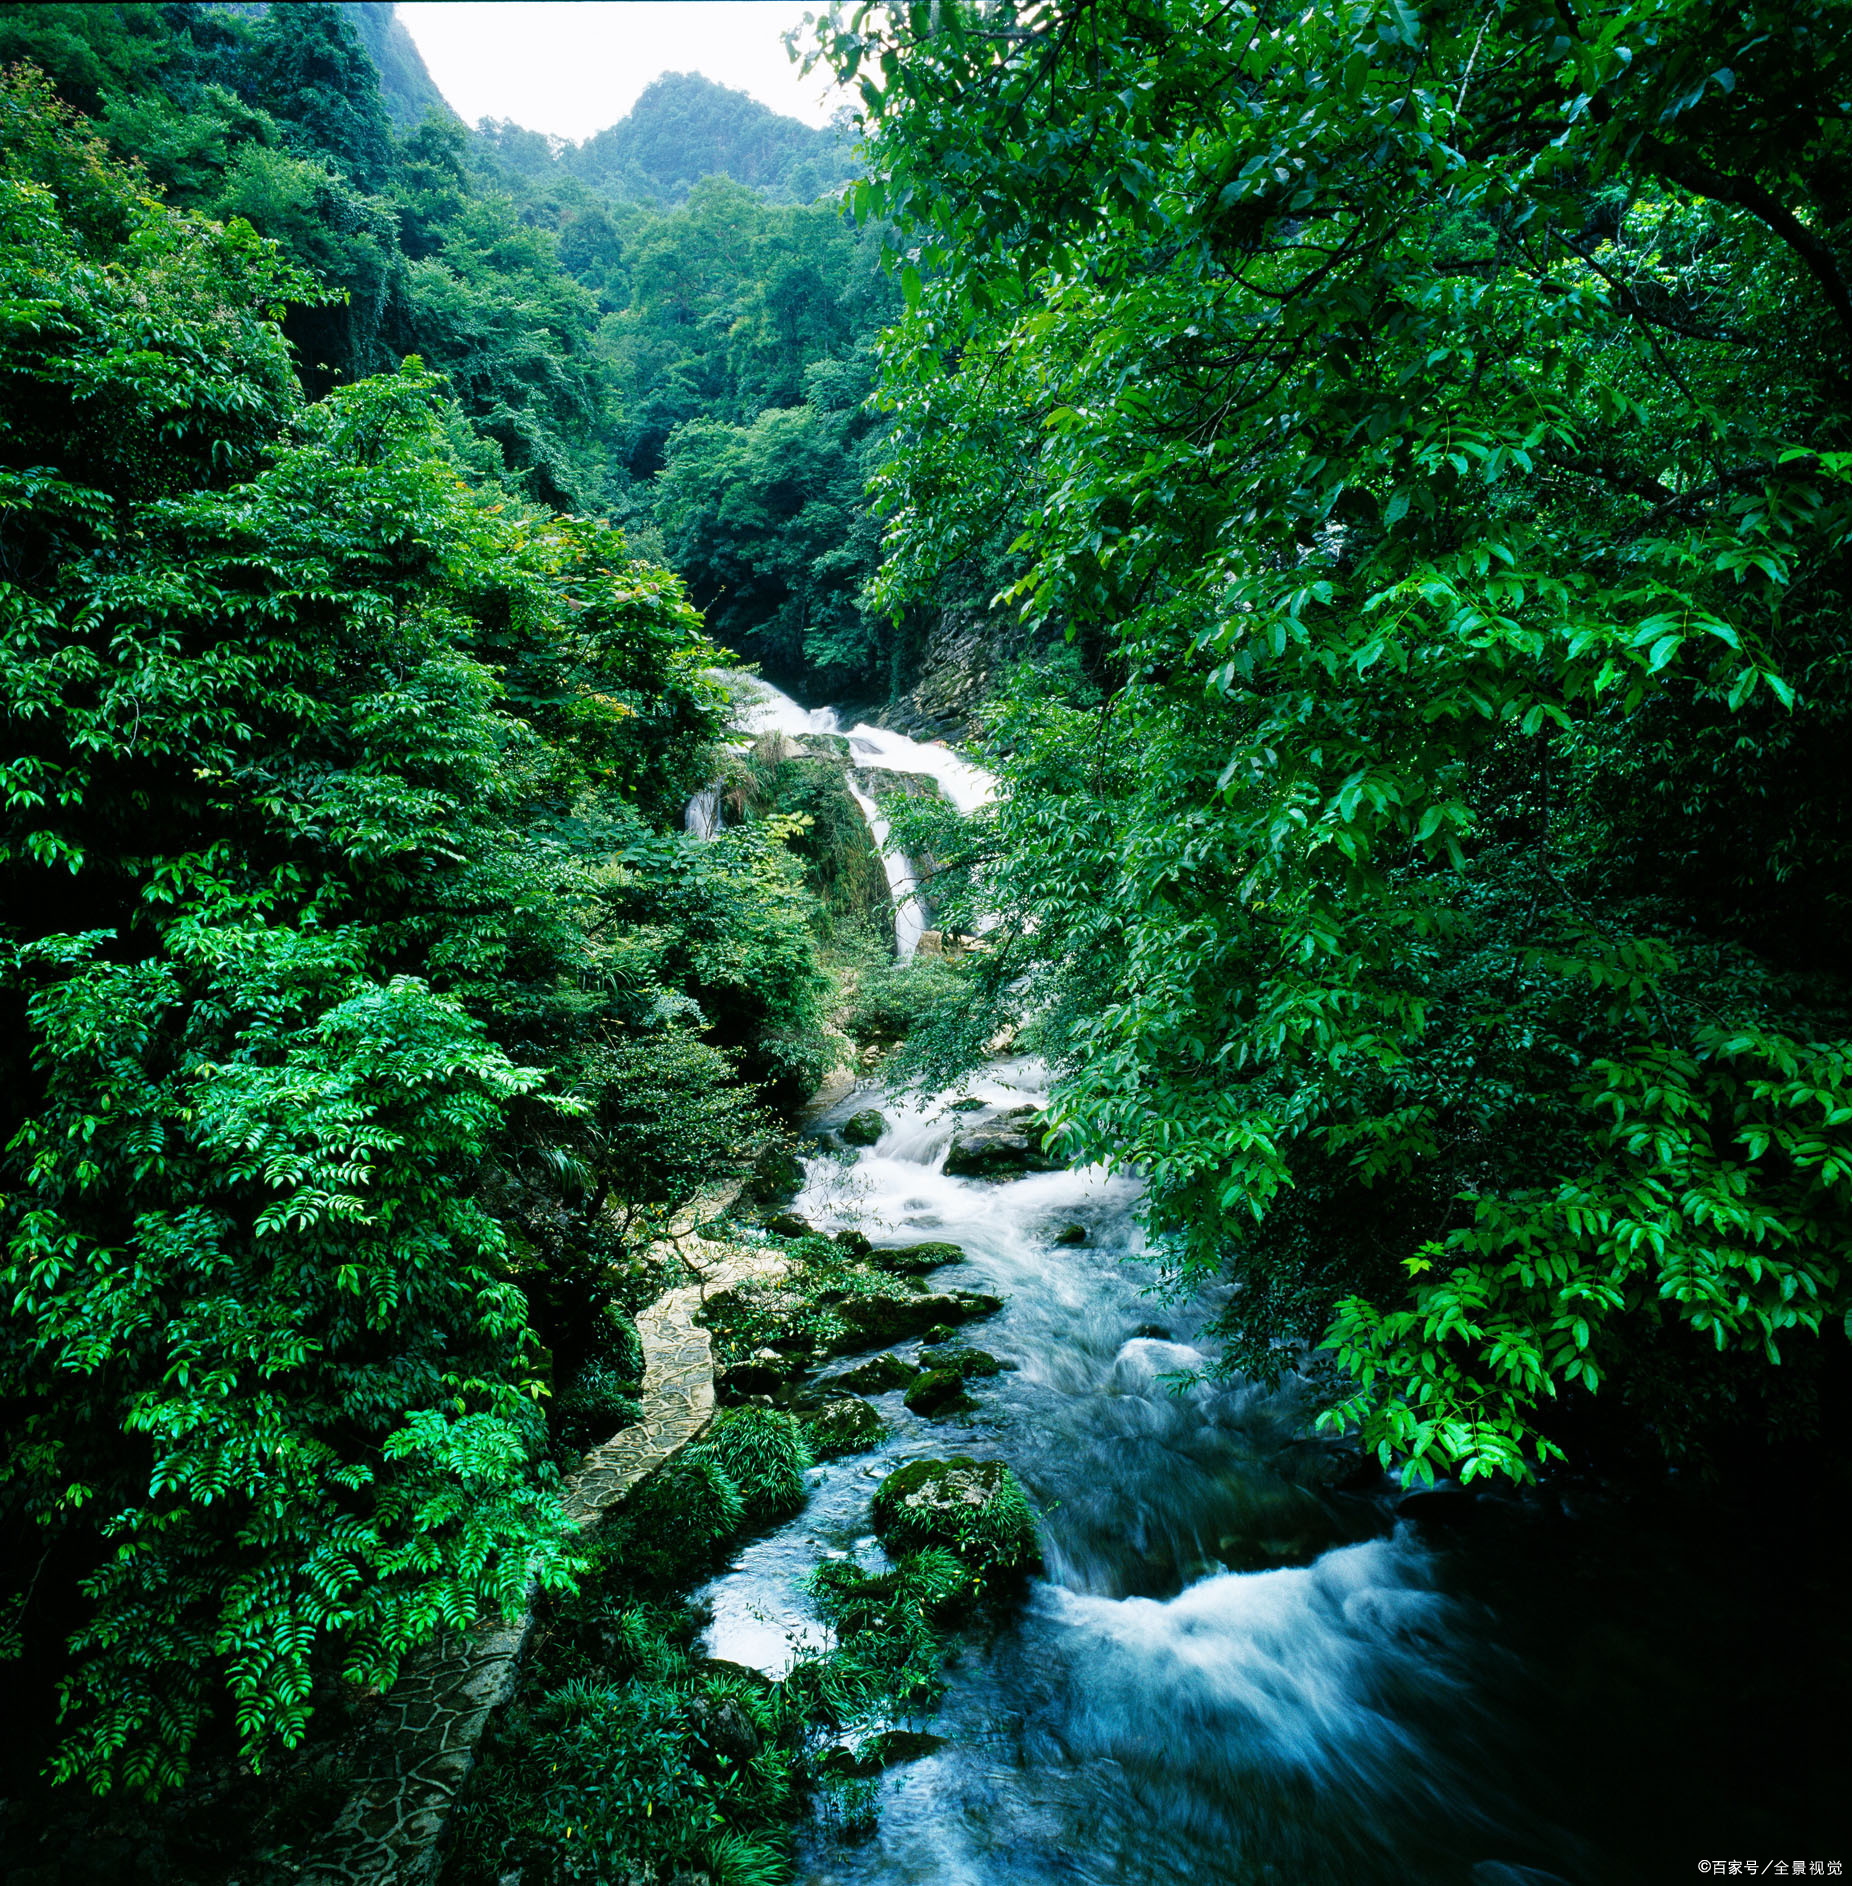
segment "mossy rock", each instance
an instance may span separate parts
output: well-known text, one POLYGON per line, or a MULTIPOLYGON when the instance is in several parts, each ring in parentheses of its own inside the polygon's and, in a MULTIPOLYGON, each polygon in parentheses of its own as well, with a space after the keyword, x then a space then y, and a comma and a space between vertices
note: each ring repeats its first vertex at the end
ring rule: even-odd
POLYGON ((946 1738, 920 1731, 890 1730, 877 1733, 856 1744, 838 1744, 824 1750, 815 1760, 818 1773, 832 1776, 865 1778, 877 1775, 889 1767, 933 1754, 946 1746, 946 1738))
POLYGON ((802 1188, 806 1176, 800 1159, 786 1148, 771 1148, 760 1154, 753 1166, 744 1190, 747 1197, 763 1204, 780 1203, 790 1198, 802 1188))
POLYGON ((1078 1246, 1088 1243, 1088 1233, 1085 1226, 1075 1223, 1071 1223, 1061 1228, 1056 1234, 1054 1241, 1059 1246, 1078 1246))
POLYGON ((806 1238, 815 1235, 814 1229, 807 1220, 794 1213, 783 1212, 766 1219, 766 1228, 781 1238, 790 1239, 806 1238))
POLYGON ((905 1392, 905 1404, 913 1413, 928 1417, 939 1417, 964 1411, 972 1405, 964 1392, 964 1376, 954 1369, 931 1369, 918 1376, 905 1392))
POLYGON ((883 1353, 834 1379, 834 1384, 854 1390, 859 1395, 883 1393, 910 1385, 922 1371, 897 1356, 883 1353))
POLYGON ((850 1117, 839 1129, 842 1140, 851 1146, 871 1146, 877 1143, 886 1129, 887 1124, 883 1115, 876 1109, 866 1109, 850 1117))
POLYGON ((852 1228, 844 1228, 833 1235, 832 1242, 854 1257, 861 1258, 868 1257, 873 1249, 871 1241, 859 1230, 852 1228))
POLYGON ((866 1401, 853 1395, 832 1399, 804 1421, 804 1433, 813 1457, 819 1461, 836 1459, 868 1451, 880 1443, 888 1430, 879 1413, 866 1401))
POLYGON ((916 1460, 887 1476, 876 1490, 873 1505, 874 1526, 886 1549, 895 1555, 935 1545, 949 1551, 983 1583, 1021 1576, 1041 1562, 1032 1514, 1018 1481, 1005 1464, 959 1456, 944 1460, 916 1460))
POLYGON ((933 1371, 953 1371, 962 1379, 994 1376, 1001 1372, 1015 1370, 1019 1365, 999 1360, 983 1350, 956 1346, 930 1345, 922 1349, 920 1359, 922 1366, 933 1371))
POLYGON ((879 1269, 892 1275, 913 1276, 922 1275, 942 1266, 965 1262, 966 1254, 961 1246, 948 1242, 925 1242, 908 1246, 874 1249, 868 1254, 870 1263, 879 1269))
POLYGON ((988 1180, 1006 1180, 1026 1174, 1060 1170, 1061 1162, 1043 1150, 1042 1140, 1048 1121, 1035 1107, 1020 1107, 978 1124, 958 1129, 942 1167, 946 1175, 988 1180))
POLYGON ((896 1343, 939 1326, 953 1326, 1002 1308, 1000 1299, 969 1297, 963 1294, 924 1293, 913 1296, 864 1295, 851 1297, 834 1307, 834 1313, 846 1327, 830 1346, 839 1354, 896 1343))

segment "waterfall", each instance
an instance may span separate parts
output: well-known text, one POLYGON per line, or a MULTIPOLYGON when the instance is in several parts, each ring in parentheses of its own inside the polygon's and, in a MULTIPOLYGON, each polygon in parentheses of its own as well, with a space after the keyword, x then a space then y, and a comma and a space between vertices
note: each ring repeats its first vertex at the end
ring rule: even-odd
MULTIPOLYGON (((924 743, 862 721, 846 731, 851 763, 864 771, 890 771, 928 777, 960 812, 967 814, 995 798, 995 777, 939 743, 924 743)), ((787 694, 757 677, 728 671, 720 677, 734 699, 734 723, 742 746, 767 733, 844 737, 839 711, 829 706, 808 710, 787 694)), ((889 845, 890 829, 872 797, 850 780, 847 787, 861 811, 886 873, 894 910, 897 959, 904 963, 914 958, 927 920, 913 861, 889 845)), ((711 839, 720 825, 720 782, 715 783, 690 799, 684 815, 684 828, 698 839, 711 839)))
POLYGON ((689 800, 684 813, 684 829, 700 840, 707 841, 714 837, 721 824, 720 815, 721 783, 716 781, 696 794, 689 800))
POLYGON ((894 913, 897 960, 905 964, 913 959, 925 927, 925 913, 919 894, 918 880, 910 859, 889 844, 890 827, 874 800, 848 780, 848 789, 862 811, 887 876, 894 913))

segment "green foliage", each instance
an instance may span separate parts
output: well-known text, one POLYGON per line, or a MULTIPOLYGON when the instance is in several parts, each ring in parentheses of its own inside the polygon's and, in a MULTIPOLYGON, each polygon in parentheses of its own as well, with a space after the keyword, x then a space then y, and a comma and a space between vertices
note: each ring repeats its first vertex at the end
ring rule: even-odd
POLYGON ((826 1461, 865 1452, 878 1445, 887 1432, 886 1425, 869 1403, 855 1396, 841 1396, 826 1403, 823 1408, 803 1421, 804 1442, 815 1460, 826 1461))
POLYGON ((748 1523, 765 1525, 787 1517, 801 1509, 806 1497, 805 1471, 814 1461, 804 1433, 794 1416, 782 1411, 743 1406, 720 1411, 708 1433, 689 1450, 686 1458, 713 1464, 739 1489, 748 1523))
POLYGON ((824 132, 775 113, 748 95, 693 73, 664 73, 646 86, 624 121, 560 153, 555 160, 567 172, 609 193, 657 203, 678 203, 705 178, 721 176, 759 191, 770 201, 805 205, 847 182, 853 173, 849 136, 840 127, 824 132))
POLYGON ((1037 690, 994 716, 1009 790, 959 851, 968 918, 995 913, 973 1015, 1035 1010, 1071 1150, 1144 1167, 1154 1222, 1184 1269, 1229 1274, 1231 1361, 1276 1371, 1318 1341, 1347 1378, 1335 1414, 1415 1469, 1523 1474, 1561 1449, 1555 1412, 1610 1383, 1676 1447, 1693 1432, 1704 1379, 1684 1338, 1802 1368, 1846 1317, 1852 1114, 1844 946, 1852 807, 1838 753, 1852 706, 1843 640, 1851 535, 1844 93, 1852 49, 1842 9, 1652 0, 1584 16, 1517 5, 1242 10, 1236 23, 1166 0, 860 14, 822 27, 823 50, 861 86, 874 130, 862 214, 897 221, 907 316, 885 347, 884 390, 896 409, 884 601, 918 600, 1008 521, 1024 618, 1073 638, 1088 685, 1037 690))
POLYGON ((744 1522, 746 1509, 740 1489, 713 1460, 682 1457, 654 1471, 604 1524, 603 1558, 620 1569, 626 1589, 650 1595, 670 1594, 697 1576, 711 1570, 744 1522))
MULTIPOLYGON (((180 1780, 202 1735, 257 1761, 301 1739, 317 1683, 389 1684, 407 1651, 567 1575, 544 1419, 541 1337, 569 1382, 563 1424, 611 1416, 623 1340, 607 1319, 616 1203, 655 1208, 677 1200, 759 1120, 731 1057, 800 1087, 821 1051, 806 904, 776 821, 707 848, 658 830, 711 768, 725 699, 680 586, 603 524, 553 517, 472 484, 469 435, 416 363, 301 404, 276 315, 307 288, 272 243, 167 205, 103 154, 29 73, 0 86, 0 488, 10 547, 0 591, 0 714, 7 726, 0 850, 5 1306, 0 1332, 0 1588, 32 1693, 62 1694, 56 1776, 153 1793, 180 1780)), ((704 1551, 738 1523, 738 1491, 695 1468, 714 1523, 676 1536, 704 1551)))
POLYGON ((916 956, 910 963, 879 962, 859 970, 844 1020, 846 1031, 858 1042, 891 1043, 905 1038, 943 1012, 963 1007, 967 979, 942 957, 916 956))

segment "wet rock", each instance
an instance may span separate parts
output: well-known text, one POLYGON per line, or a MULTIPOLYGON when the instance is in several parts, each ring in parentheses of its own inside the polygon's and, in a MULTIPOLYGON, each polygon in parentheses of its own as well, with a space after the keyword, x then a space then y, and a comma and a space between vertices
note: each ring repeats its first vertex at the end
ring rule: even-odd
POLYGON ((906 1387, 914 1381, 921 1371, 898 1356, 884 1353, 834 1379, 835 1383, 861 1394, 876 1394, 906 1387))
POLYGON ((1134 1332, 1134 1339, 1142 1339, 1169 1342, 1173 1340, 1172 1333, 1167 1327, 1154 1324, 1142 1324, 1134 1332))
POLYGON ((1017 1370, 1018 1364, 1001 1361, 986 1352, 972 1348, 941 1346, 930 1346, 922 1349, 920 1359, 923 1366, 930 1370, 952 1370, 963 1379, 994 1376, 1000 1372, 1017 1370))
POLYGON ((950 1103, 949 1110, 960 1113, 982 1111, 988 1103, 974 1096, 966 1096, 950 1103))
POLYGON ((1373 1458, 1361 1454, 1355 1447, 1342 1442, 1308 1439, 1294 1442, 1275 1456, 1271 1464, 1282 1477, 1303 1487, 1350 1491, 1381 1479, 1381 1468, 1373 1458))
POLYGON ((1085 1226, 1075 1223, 1071 1223, 1058 1230, 1053 1241, 1060 1246, 1076 1246, 1085 1244, 1088 1240, 1088 1233, 1085 1226))
POLYGON ((695 1697, 688 1705, 688 1722, 695 1740, 694 1765, 704 1773, 714 1774, 726 1766, 736 1770, 752 1760, 762 1745, 761 1733, 748 1710, 734 1698, 695 1697))
POLYGON ((943 1345, 951 1342, 956 1334, 955 1326, 948 1324, 936 1324, 924 1332, 924 1343, 929 1346, 943 1345))
POLYGON ((1475 1494, 1459 1486, 1435 1486, 1405 1493, 1397 1502, 1395 1508, 1397 1516, 1430 1525, 1453 1526, 1470 1523, 1480 1515, 1481 1503, 1475 1494))
POLYGON ((1032 1515, 1018 1482, 1004 1463, 960 1457, 914 1461, 887 1476, 876 1490, 873 1503, 874 1526, 885 1547, 894 1555, 934 1544, 948 1549, 983 1581, 1018 1576, 1041 1560, 1032 1515))
POLYGON ((906 1298, 871 1296, 850 1298, 834 1308, 847 1327, 832 1345, 833 1353, 844 1354, 858 1349, 884 1345, 991 1314, 1002 1307, 1000 1299, 969 1293, 926 1293, 906 1298))
POLYGON ((822 1461, 841 1458, 866 1451, 878 1445, 888 1430, 879 1413, 867 1402, 855 1396, 840 1396, 829 1399, 805 1421, 805 1435, 815 1460, 822 1461))
POLYGON ((901 1763, 923 1758, 946 1746, 946 1738, 918 1731, 890 1730, 869 1737, 857 1743, 839 1743, 823 1751, 817 1759, 817 1767, 822 1773, 843 1777, 869 1777, 901 1763))
POLYGON ((845 1228, 834 1235, 833 1242, 855 1257, 867 1257, 872 1251, 873 1247, 870 1241, 861 1231, 851 1228, 845 1228))
POLYGON ((967 1261, 965 1253, 959 1245, 947 1242, 928 1242, 908 1246, 873 1249, 868 1253, 871 1264, 882 1271, 895 1275, 922 1275, 941 1266, 967 1261))
POLYGON ((795 1194, 803 1185, 805 1176, 801 1161, 787 1148, 771 1148, 760 1154, 753 1166, 743 1192, 751 1201, 769 1205, 783 1202, 795 1194))
POLYGON ((756 1357, 724 1366, 715 1373, 716 1400, 729 1404, 774 1394, 787 1383, 789 1372, 787 1358, 774 1356, 769 1362, 756 1357))
POLYGON ((956 1132, 943 1167, 947 1175, 990 1180, 1004 1180, 1028 1173, 1060 1170, 1060 1162, 1042 1150, 1045 1119, 1039 1110, 1025 1105, 956 1132))
POLYGON ((877 1143, 886 1129, 885 1117, 877 1110, 867 1109, 853 1115, 840 1127, 840 1135, 845 1143, 855 1146, 871 1146, 877 1143))
POLYGON ((814 1229, 807 1220, 796 1214, 786 1212, 777 1214, 766 1220, 766 1228, 781 1238, 794 1239, 815 1235, 814 1229))
POLYGON ((929 1417, 937 1417, 963 1411, 972 1405, 964 1392, 964 1376, 956 1369, 931 1369, 917 1377, 908 1388, 904 1397, 906 1406, 914 1413, 929 1417))

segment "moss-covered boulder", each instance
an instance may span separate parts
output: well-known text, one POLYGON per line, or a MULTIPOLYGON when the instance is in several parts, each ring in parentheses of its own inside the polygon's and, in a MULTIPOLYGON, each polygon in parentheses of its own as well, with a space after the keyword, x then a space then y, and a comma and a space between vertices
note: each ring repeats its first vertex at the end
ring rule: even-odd
POLYGON ((877 1143, 886 1129, 885 1117, 877 1110, 869 1109, 858 1112, 849 1118, 839 1129, 841 1139, 851 1146, 871 1146, 877 1143))
POLYGON ((750 1201, 766 1205, 779 1205, 790 1199, 804 1185, 804 1168, 798 1157, 787 1148, 775 1147, 762 1152, 754 1164, 743 1191, 743 1196, 750 1201))
POLYGON ((966 1262, 966 1254, 960 1245, 948 1242, 926 1242, 907 1246, 873 1249, 869 1254, 870 1263, 888 1274, 906 1276, 922 1275, 942 1266, 966 1262))
POLYGON ((811 1454, 819 1461, 841 1458, 871 1450, 885 1437, 888 1428, 879 1413, 866 1401, 853 1395, 832 1398, 804 1421, 804 1432, 811 1454))
POLYGON ((964 1411, 972 1405, 964 1391, 964 1377, 955 1370, 931 1369, 919 1375, 908 1388, 904 1397, 906 1406, 915 1413, 930 1419, 964 1411))
POLYGON ((948 1175, 987 1180, 1005 1180, 1031 1173, 1058 1170, 1062 1163, 1045 1152, 1042 1142, 1047 1123, 1039 1109, 1022 1106, 971 1126, 959 1128, 946 1155, 944 1170, 948 1175))
POLYGON ((832 1343, 835 1353, 844 1354, 863 1348, 893 1344, 940 1326, 952 1326, 991 1314, 1002 1307, 1001 1299, 970 1293, 924 1293, 908 1296, 856 1295, 834 1306, 833 1312, 845 1327, 832 1343))
POLYGON ((922 1371, 899 1357, 883 1353, 834 1379, 834 1384, 853 1390, 859 1395, 878 1394, 909 1386, 922 1371))
POLYGON ((959 1456, 945 1460, 916 1460, 884 1478, 876 1492, 873 1504, 875 1531, 893 1556, 935 1546, 951 1552, 980 1582, 991 1583, 1024 1575, 1041 1561, 1033 1518, 1019 1483, 1005 1464, 959 1456))
POLYGON ((930 1345, 922 1349, 920 1359, 922 1366, 930 1371, 951 1371, 963 1379, 994 1376, 1003 1371, 1014 1371, 1018 1365, 1003 1361, 979 1349, 948 1345, 930 1345))

